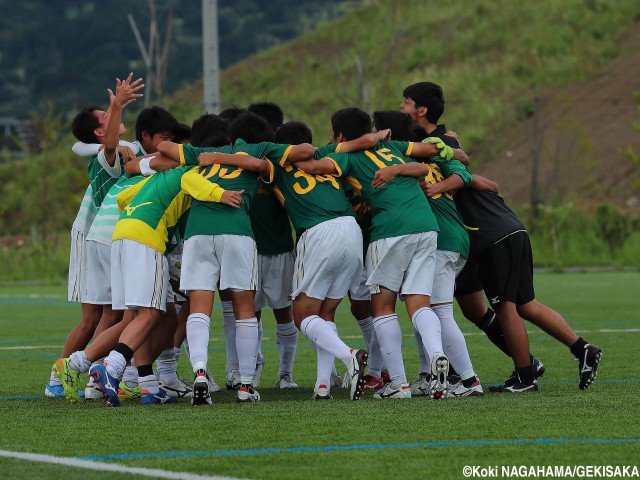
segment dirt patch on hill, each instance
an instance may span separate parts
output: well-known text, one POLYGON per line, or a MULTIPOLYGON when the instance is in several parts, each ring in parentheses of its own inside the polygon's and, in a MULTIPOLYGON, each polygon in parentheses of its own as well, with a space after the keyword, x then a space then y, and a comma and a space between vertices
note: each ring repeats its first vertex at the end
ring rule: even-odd
MULTIPOLYGON (((640 111, 634 95, 640 93, 640 25, 635 24, 621 43, 622 53, 604 73, 584 81, 540 92, 541 118, 544 129, 539 178, 540 192, 546 201, 573 201, 588 205, 606 200, 618 205, 640 210, 640 193, 637 188, 638 172, 624 153, 630 144, 636 148, 640 145, 640 132, 632 127, 634 123, 640 123, 640 111)), ((485 161, 477 168, 478 172, 499 182, 503 194, 507 201, 515 205, 529 203, 531 187, 531 148, 524 125, 521 121, 499 134, 501 139, 511 139, 492 160, 485 161)))

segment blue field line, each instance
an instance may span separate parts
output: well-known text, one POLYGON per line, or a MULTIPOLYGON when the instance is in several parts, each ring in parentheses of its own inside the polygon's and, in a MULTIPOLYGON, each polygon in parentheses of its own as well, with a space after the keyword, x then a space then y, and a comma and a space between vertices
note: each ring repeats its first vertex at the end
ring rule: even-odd
POLYGON ((236 450, 211 451, 149 453, 129 454, 94 455, 78 457, 78 459, 87 460, 130 459, 178 457, 209 456, 253 455, 277 453, 323 452, 338 451, 371 450, 413 448, 446 447, 471 446, 504 445, 539 444, 599 444, 640 443, 640 438, 636 439, 578 439, 562 438, 560 439, 526 439, 504 440, 480 440, 458 441, 424 442, 393 444, 369 444, 339 445, 315 447, 297 447, 236 450))
POLYGON ((30 399, 36 399, 45 398, 45 396, 43 395, 20 395, 18 396, 0 396, 0 400, 11 400, 30 399))

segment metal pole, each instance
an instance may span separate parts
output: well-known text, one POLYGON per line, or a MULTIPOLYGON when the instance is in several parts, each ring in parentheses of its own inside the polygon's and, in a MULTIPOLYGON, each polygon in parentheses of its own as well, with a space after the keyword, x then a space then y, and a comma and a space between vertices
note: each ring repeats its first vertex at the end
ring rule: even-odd
POLYGON ((202 0, 203 38, 203 99, 204 111, 217 114, 220 110, 219 66, 218 41, 217 0, 202 0))

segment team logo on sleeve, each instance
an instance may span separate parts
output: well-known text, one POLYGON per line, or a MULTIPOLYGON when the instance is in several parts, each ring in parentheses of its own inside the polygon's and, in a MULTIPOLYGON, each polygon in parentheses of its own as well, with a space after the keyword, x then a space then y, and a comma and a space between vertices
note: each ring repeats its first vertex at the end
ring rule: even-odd
POLYGON ((131 216, 135 210, 141 207, 152 204, 154 202, 145 202, 135 206, 129 205, 125 206, 124 208, 127 214, 127 216, 131 216))

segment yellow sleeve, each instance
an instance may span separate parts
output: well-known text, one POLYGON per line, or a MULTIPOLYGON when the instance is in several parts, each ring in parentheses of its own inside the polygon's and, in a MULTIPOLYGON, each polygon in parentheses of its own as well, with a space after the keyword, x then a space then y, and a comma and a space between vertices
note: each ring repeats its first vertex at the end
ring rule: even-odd
POLYGON ((217 184, 210 182, 199 174, 199 168, 194 168, 183 175, 181 181, 181 185, 184 191, 186 192, 195 199, 200 201, 219 202, 225 190, 217 184))
POLYGON ((124 209, 131 201, 139 191, 146 182, 153 176, 150 176, 141 181, 138 183, 127 188, 118 194, 117 199, 119 211, 122 212, 124 209))

